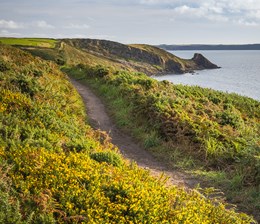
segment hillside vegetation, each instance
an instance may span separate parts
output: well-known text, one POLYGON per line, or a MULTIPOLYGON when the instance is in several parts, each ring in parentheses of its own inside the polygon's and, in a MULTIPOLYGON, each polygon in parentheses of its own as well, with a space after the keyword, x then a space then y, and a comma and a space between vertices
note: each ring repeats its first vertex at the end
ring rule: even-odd
POLYGON ((149 75, 171 73, 178 73, 191 72, 200 69, 214 69, 219 67, 209 61, 200 54, 195 54, 192 59, 182 59, 163 50, 153 46, 147 45, 127 45, 107 40, 85 39, 61 39, 57 40, 49 39, 40 39, 8 38, 10 39, 2 38, 0 40, 4 43, 19 46, 23 49, 28 51, 34 55, 42 57, 43 59, 55 61, 60 65, 67 65, 74 66, 80 63, 86 65, 92 65, 92 66, 101 64, 108 67, 116 71, 117 70, 140 71, 149 75), (45 45, 45 47, 39 47, 45 45))
POLYGON ((100 67, 86 67, 82 71, 82 66, 66 70, 69 74, 92 86, 103 96, 110 107, 119 125, 131 131, 133 135, 142 141, 144 146, 164 161, 175 167, 181 167, 206 176, 208 180, 212 180, 216 186, 220 187, 228 193, 229 200, 237 204, 243 209, 258 216, 260 211, 260 197, 259 193, 260 181, 260 102, 249 98, 233 94, 229 94, 209 89, 172 84, 167 81, 160 82, 150 78, 141 73, 132 73, 124 71, 112 72, 105 68, 100 67))
POLYGON ((207 195, 203 196, 196 191, 187 192, 176 187, 168 188, 164 187, 163 177, 159 180, 152 178, 147 171, 140 169, 134 164, 125 161, 110 142, 106 140, 106 134, 99 131, 93 131, 85 122, 86 118, 83 104, 79 96, 66 77, 53 63, 41 60, 12 47, 0 45, 0 178, 0 223, 161 223, 250 223, 254 222, 247 215, 235 213, 232 209, 227 211, 221 202, 214 198, 208 199, 207 195))
POLYGON ((25 46, 47 48, 54 48, 57 41, 53 39, 41 38, 0 38, 0 43, 10 45, 25 46))

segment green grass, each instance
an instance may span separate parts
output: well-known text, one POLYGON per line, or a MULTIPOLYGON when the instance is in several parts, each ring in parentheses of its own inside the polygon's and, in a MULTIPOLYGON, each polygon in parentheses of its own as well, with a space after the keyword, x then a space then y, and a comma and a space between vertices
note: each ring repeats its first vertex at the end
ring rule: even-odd
POLYGON ((57 40, 44 38, 0 38, 0 43, 10 45, 28 46, 37 47, 50 48, 54 48, 57 42, 57 40))
MULTIPOLYGON (((205 179, 208 183, 225 191, 228 198, 231 202, 235 203, 242 209, 256 215, 259 219, 260 204, 259 189, 259 173, 260 165, 259 161, 260 103, 252 99, 234 94, 228 94, 208 89, 178 85, 172 85, 168 82, 160 82, 153 80, 142 74, 125 72, 111 72, 103 77, 98 77, 89 67, 86 72, 87 76, 82 82, 92 86, 105 100, 118 123, 143 143, 144 146, 156 156, 171 166, 184 169, 205 179), (237 200, 238 196, 244 200, 237 200)), ((78 69, 73 68, 72 75, 78 69)))

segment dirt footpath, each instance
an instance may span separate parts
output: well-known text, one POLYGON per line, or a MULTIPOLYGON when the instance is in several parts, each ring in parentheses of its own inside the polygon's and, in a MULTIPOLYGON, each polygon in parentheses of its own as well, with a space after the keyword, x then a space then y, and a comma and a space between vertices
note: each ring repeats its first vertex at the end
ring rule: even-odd
POLYGON ((106 110, 105 106, 99 98, 92 92, 90 88, 74 80, 70 80, 82 97, 83 100, 86 107, 89 120, 91 126, 95 129, 99 129, 108 132, 112 139, 112 143, 117 146, 124 157, 132 161, 135 161, 138 165, 138 166, 149 170, 153 176, 161 176, 162 172, 167 176, 169 176, 168 184, 183 186, 187 188, 193 188, 198 182, 196 179, 189 177, 185 174, 181 172, 173 170, 169 170, 163 163, 158 161, 148 152, 139 145, 128 135, 118 128, 109 116, 106 110))

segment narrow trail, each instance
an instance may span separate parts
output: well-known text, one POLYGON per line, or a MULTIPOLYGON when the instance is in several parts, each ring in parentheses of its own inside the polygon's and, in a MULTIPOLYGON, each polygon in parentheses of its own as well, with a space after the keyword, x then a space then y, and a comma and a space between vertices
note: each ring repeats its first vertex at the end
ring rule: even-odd
POLYGON ((112 143, 118 147, 123 156, 131 161, 135 161, 138 165, 138 166, 149 170, 153 176, 161 176, 162 173, 169 177, 167 184, 171 185, 175 185, 182 186, 186 188, 193 188, 199 182, 194 178, 190 177, 186 174, 175 170, 170 170, 161 162, 156 160, 153 156, 134 141, 132 137, 126 134, 119 129, 108 115, 105 107, 101 100, 92 92, 90 88, 74 80, 71 80, 72 83, 77 90, 81 96, 84 102, 86 108, 90 124, 94 129, 99 129, 108 133, 112 139, 112 143))

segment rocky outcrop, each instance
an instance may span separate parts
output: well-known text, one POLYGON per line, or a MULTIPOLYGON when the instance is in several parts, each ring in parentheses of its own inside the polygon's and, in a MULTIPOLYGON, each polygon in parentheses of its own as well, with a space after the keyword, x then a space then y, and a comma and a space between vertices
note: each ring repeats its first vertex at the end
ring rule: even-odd
POLYGON ((195 53, 192 59, 192 61, 194 61, 198 67, 196 68, 199 69, 212 69, 221 68, 211 62, 201 54, 197 53, 195 53))

